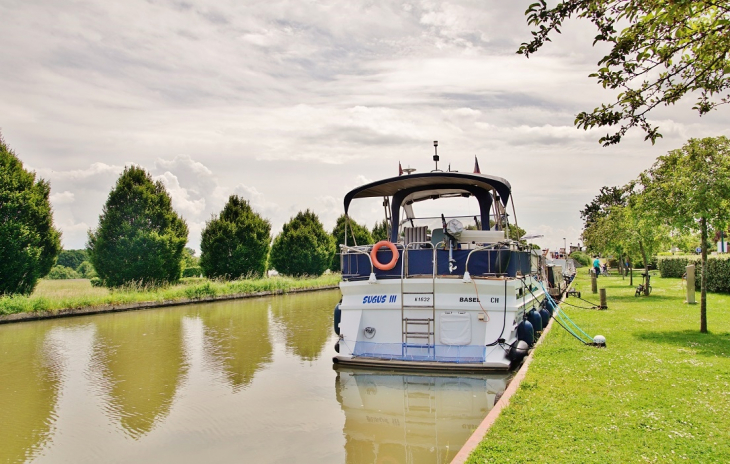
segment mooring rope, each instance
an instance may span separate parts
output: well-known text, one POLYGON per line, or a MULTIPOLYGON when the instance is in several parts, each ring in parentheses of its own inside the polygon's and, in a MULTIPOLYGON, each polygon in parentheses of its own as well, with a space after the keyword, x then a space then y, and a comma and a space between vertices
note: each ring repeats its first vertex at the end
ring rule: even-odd
POLYGON ((542 282, 539 282, 546 296, 554 305, 559 311, 553 311, 553 317, 558 323, 562 327, 580 341, 587 345, 593 343, 593 338, 584 331, 575 323, 552 297, 545 288, 542 282), (591 341, 587 343, 583 338, 576 334, 570 327, 566 327, 566 325, 571 325, 591 341))

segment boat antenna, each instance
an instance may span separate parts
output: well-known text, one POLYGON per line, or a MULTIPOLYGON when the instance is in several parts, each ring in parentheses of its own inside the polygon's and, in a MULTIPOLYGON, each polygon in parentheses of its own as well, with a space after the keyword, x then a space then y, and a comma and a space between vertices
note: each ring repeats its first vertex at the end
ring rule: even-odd
POLYGON ((439 171, 438 168, 438 164, 439 158, 437 150, 438 145, 438 141, 434 141, 433 144, 434 142, 435 155, 434 153, 433 159, 435 163, 435 170, 433 171, 439 171))

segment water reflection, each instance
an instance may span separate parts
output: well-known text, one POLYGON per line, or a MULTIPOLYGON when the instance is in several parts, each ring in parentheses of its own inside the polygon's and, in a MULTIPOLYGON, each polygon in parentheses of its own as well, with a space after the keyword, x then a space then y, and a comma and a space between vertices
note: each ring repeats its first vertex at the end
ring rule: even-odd
POLYGON ((183 464, 205 462, 286 462, 309 463, 332 462, 447 462, 481 421, 506 383, 506 378, 469 375, 419 375, 331 369, 336 337, 332 331, 332 308, 341 295, 336 291, 246 300, 0 326, 0 462, 36 462, 40 464, 64 462, 146 462, 183 464))
POLYGON ((19 324, 4 327, 0 336, 0 422, 2 429, 0 433, 0 462, 23 462, 33 456, 50 437, 56 418, 54 412, 58 398, 62 363, 47 341, 48 324, 35 323, 30 329, 19 324))
POLYGON ((269 338, 269 330, 268 307, 255 300, 250 300, 243 302, 228 302, 215 304, 214 309, 200 311, 199 316, 203 323, 205 353, 209 363, 221 370, 233 390, 237 391, 250 384, 256 372, 272 360, 272 344, 269 338))
POLYGON ((272 309, 272 313, 277 323, 281 324, 286 347, 302 360, 311 361, 317 359, 321 353, 327 340, 332 332, 333 311, 334 303, 331 307, 322 304, 323 299, 319 292, 283 296, 272 309))
POLYGON ((392 373, 338 368, 336 383, 336 396, 346 417, 344 427, 346 459, 347 464, 382 462, 387 463, 434 463, 449 462, 487 414, 506 387, 510 374, 501 374, 488 376, 478 375, 392 373))
POLYGON ((138 438, 152 430, 157 422, 162 420, 169 414, 177 389, 181 386, 187 367, 183 344, 183 333, 181 313, 173 309, 118 314, 96 320, 97 334, 93 349, 92 369, 103 377, 109 402, 105 411, 114 421, 118 421, 127 434, 134 438, 138 438))

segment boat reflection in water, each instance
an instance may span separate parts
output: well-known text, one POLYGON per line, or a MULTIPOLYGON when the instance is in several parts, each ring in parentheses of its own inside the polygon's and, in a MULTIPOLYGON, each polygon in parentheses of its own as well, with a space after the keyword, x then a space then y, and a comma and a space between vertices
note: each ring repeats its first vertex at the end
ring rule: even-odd
POLYGON ((345 416, 346 462, 350 464, 363 463, 449 463, 504 392, 511 375, 507 373, 486 375, 474 374, 417 374, 409 372, 381 372, 337 367, 336 394, 345 416))

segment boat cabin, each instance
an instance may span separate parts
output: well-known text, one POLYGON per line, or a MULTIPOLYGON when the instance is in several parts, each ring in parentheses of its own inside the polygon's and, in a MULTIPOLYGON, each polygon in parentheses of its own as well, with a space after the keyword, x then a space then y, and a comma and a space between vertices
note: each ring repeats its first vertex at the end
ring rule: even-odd
POLYGON ((364 198, 382 198, 391 246, 380 248, 372 255, 373 245, 346 243, 340 247, 343 280, 384 279, 418 277, 449 278, 464 277, 465 272, 476 278, 513 277, 530 274, 531 270, 530 251, 522 249, 518 241, 509 239, 510 215, 506 212, 511 199, 511 186, 505 179, 489 175, 441 171, 394 177, 364 185, 349 192, 344 199, 345 214, 349 213, 351 201, 364 198), (457 198, 476 199, 471 204, 475 209, 467 214, 437 209, 439 204, 453 207, 454 202, 448 200, 457 198), (429 205, 430 214, 418 216, 417 212, 424 202, 436 202, 434 207, 429 205), (377 263, 395 264, 387 269, 378 268, 377 263))

